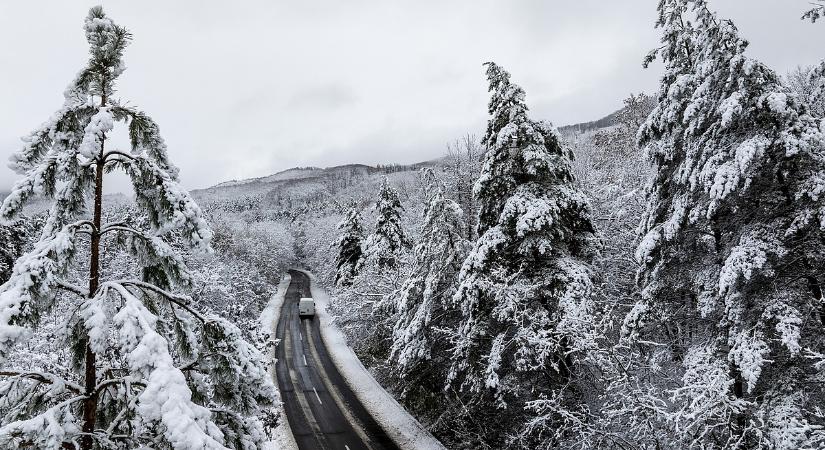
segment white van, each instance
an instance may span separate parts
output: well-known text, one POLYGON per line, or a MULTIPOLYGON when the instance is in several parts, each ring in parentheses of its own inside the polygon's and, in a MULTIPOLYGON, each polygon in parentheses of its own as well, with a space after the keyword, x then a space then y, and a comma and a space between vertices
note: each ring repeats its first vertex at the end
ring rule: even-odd
POLYGON ((300 298, 299 303, 299 316, 303 317, 310 316, 314 316, 315 312, 315 304, 313 298, 300 298))

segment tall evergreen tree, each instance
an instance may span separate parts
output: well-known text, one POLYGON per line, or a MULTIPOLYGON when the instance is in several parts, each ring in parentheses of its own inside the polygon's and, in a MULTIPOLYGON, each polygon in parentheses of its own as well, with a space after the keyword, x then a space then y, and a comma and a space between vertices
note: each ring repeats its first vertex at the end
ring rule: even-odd
MULTIPOLYGON (((35 192, 54 199, 40 242, 16 262, 10 279, 0 287, 0 364, 9 356, 14 344, 24 339, 50 313, 65 319, 64 341, 75 357, 67 366, 49 373, 25 368, 0 371, 0 448, 92 448, 259 449, 265 437, 262 423, 253 416, 277 397, 261 353, 243 339, 238 328, 224 320, 198 311, 187 296, 179 292, 192 281, 183 260, 167 242, 173 234, 196 249, 208 251, 211 233, 193 199, 178 185, 176 168, 170 163, 157 124, 143 112, 113 97, 117 78, 125 70, 122 55, 131 38, 129 31, 110 20, 99 6, 90 10, 84 26, 90 49, 89 61, 64 93, 64 104, 51 119, 25 139, 25 146, 14 156, 13 166, 24 175, 0 208, 2 219, 11 220, 35 192), (103 224, 103 189, 105 173, 118 169, 125 171, 132 181, 137 207, 145 214, 147 227, 139 228, 139 221, 125 219, 103 224), (141 270, 141 278, 106 278, 102 265, 104 245, 107 255, 119 250, 130 254, 141 270), (116 122, 128 123, 131 151, 105 150, 105 143, 116 122), (88 287, 72 283, 72 274, 85 271, 76 281, 88 283, 88 287), (88 197, 93 203, 90 217, 86 210, 88 197)), ((110 268, 111 272, 124 273, 128 268, 110 268)))
POLYGON ((825 311, 822 298, 820 265, 825 255, 825 138, 821 122, 810 117, 805 101, 789 93, 772 70, 746 55, 747 44, 731 21, 717 19, 703 0, 661 0, 658 24, 663 33, 663 46, 649 57, 659 57, 666 65, 656 107, 640 131, 640 141, 654 164, 655 174, 649 189, 649 209, 641 224, 644 237, 637 250, 642 298, 625 320, 625 330, 631 336, 652 335, 668 341, 672 359, 683 362, 682 386, 672 391, 673 419, 687 445, 705 448, 821 448, 825 443, 825 419, 817 407, 823 403, 823 365, 825 311))
POLYGON ((562 146, 552 125, 529 119, 524 90, 511 82, 509 73, 494 63, 487 63, 487 77, 490 84, 489 121, 483 142, 487 150, 481 174, 473 190, 479 204, 478 239, 462 267, 454 300, 461 308, 462 316, 455 347, 450 379, 461 379, 464 390, 484 395, 492 393, 499 408, 511 401, 525 401, 558 387, 551 380, 566 381, 577 353, 588 348, 591 337, 586 328, 592 317, 590 261, 597 252, 598 241, 595 237, 586 198, 574 185, 570 165, 573 153, 562 146))
POLYGON ((350 205, 346 217, 338 226, 341 233, 337 241, 338 253, 336 261, 336 270, 335 283, 341 286, 348 286, 357 274, 357 271, 362 259, 362 241, 364 240, 361 215, 358 205, 353 201, 350 205))
POLYGON ((397 193, 390 185, 387 177, 383 177, 379 192, 379 197, 376 203, 375 208, 377 215, 375 230, 366 243, 366 252, 365 257, 369 262, 374 262, 379 270, 394 269, 398 267, 398 254, 403 249, 411 246, 402 228, 400 211, 403 209, 397 193))
MULTIPOLYGON (((461 209, 455 201, 445 198, 443 185, 431 168, 424 168, 421 173, 428 199, 425 208, 420 240, 414 249, 415 259, 411 274, 402 285, 395 309, 398 315, 394 328, 391 358, 398 363, 397 370, 404 379, 414 378, 412 372, 430 371, 427 386, 438 385, 444 379, 432 375, 432 366, 449 366, 449 361, 440 360, 438 364, 427 364, 425 368, 421 363, 448 353, 447 340, 437 334, 437 329, 453 326, 450 320, 455 319, 451 300, 455 287, 455 281, 466 253, 466 242, 462 235, 464 224, 461 209)), ((417 384, 420 380, 412 380, 417 384)))

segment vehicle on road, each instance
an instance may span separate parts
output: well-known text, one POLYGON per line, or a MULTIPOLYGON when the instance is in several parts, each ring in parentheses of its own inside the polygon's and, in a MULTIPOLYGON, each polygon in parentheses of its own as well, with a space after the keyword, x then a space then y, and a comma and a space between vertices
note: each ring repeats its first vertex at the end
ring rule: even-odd
POLYGON ((315 315, 315 301, 311 298, 300 298, 299 303, 299 316, 304 317, 311 317, 315 315))

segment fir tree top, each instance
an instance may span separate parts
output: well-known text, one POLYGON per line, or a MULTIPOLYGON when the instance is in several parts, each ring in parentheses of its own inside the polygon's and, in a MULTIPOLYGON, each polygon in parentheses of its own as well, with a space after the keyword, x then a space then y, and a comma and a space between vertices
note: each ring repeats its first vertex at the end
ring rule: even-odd
POLYGON ((587 201, 578 190, 567 187, 573 179, 570 163, 573 157, 572 151, 562 146, 552 125, 542 121, 534 121, 528 118, 524 90, 510 81, 510 73, 490 61, 486 64, 491 98, 488 107, 491 116, 482 142, 487 148, 481 174, 474 187, 474 193, 480 204, 478 231, 481 236, 490 228, 500 225, 520 238, 530 235, 525 241, 525 252, 548 250, 545 232, 561 230, 559 226, 571 228, 556 234, 555 239, 565 239, 578 232, 592 233, 593 229, 589 222, 587 201))

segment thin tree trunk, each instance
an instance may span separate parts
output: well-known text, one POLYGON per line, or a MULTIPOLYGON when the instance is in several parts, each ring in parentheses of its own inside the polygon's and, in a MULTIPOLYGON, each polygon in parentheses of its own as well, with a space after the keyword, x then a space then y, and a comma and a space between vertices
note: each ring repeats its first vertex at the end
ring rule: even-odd
MULTIPOLYGON (((100 250, 100 235, 102 211, 103 180, 104 172, 104 152, 105 134, 101 139, 101 150, 96 162, 96 176, 95 180, 93 229, 91 236, 91 252, 89 275, 89 298, 94 296, 99 284, 100 272, 99 256, 100 250)), ((82 450, 92 450, 94 442, 92 435, 95 428, 98 397, 96 390, 97 383, 96 374, 96 355, 91 348, 90 343, 87 342, 85 352, 85 393, 87 397, 84 401, 82 407, 83 422, 82 429, 83 435, 80 441, 82 450)), ((100 106, 106 105, 106 98, 104 94, 100 106)))
POLYGON ((821 323, 825 326, 825 302, 823 302, 823 295, 822 288, 818 280, 815 276, 811 275, 807 277, 808 285, 810 291, 814 298, 820 303, 820 307, 819 314, 821 323))

